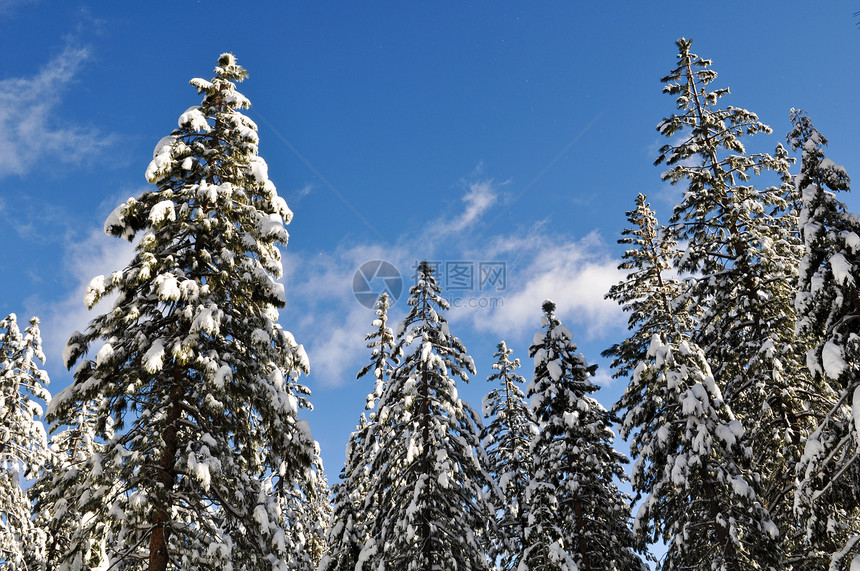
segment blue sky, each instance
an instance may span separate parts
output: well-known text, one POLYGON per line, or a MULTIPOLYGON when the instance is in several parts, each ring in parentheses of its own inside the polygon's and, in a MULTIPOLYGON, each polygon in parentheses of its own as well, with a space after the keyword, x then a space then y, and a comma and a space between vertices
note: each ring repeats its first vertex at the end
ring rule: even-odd
MULTIPOLYGON (((463 340, 478 365, 478 375, 460 393, 478 409, 496 344, 505 338, 530 375, 527 347, 539 323, 541 301, 551 297, 589 361, 599 363, 600 400, 609 406, 623 389, 623 381, 609 382, 609 370, 599 353, 625 336, 625 316, 602 295, 620 277, 615 269, 622 250, 615 244, 637 192, 645 192, 665 220, 680 191, 660 182, 661 168, 651 166, 662 140, 654 128, 675 106, 658 81, 674 66, 676 38, 694 38, 694 52, 714 60, 719 85, 732 87, 726 103, 754 110, 775 132, 749 141, 750 149, 768 151, 785 138, 790 107, 803 107, 830 142, 830 157, 859 174, 858 140, 860 136, 857 3, 838 1, 814 6, 806 2, 489 2, 374 2, 372 7, 347 2, 64 2, 0 0, 0 276, 0 314, 40 315, 54 394, 72 380, 59 361, 67 337, 91 318, 82 303, 83 289, 92 277, 118 269, 131 258, 129 245, 103 235, 104 218, 122 201, 147 189, 143 175, 155 144, 175 127, 179 114, 200 100, 187 81, 194 77, 210 78, 219 53, 231 50, 252 75, 239 88, 254 104, 248 115, 260 125, 260 155, 269 163, 269 175, 295 213, 285 259, 286 307, 280 321, 306 346, 311 361, 312 431, 321 444, 330 480, 342 467, 344 445, 361 412, 370 384, 353 380, 369 356, 363 340, 374 314, 353 299, 352 286, 355 269, 370 260, 387 260, 407 277, 422 257, 453 267, 479 269, 481 263, 504 263, 506 281, 446 291, 462 305, 449 312, 452 332, 463 340)), ((405 294, 392 310, 393 321, 404 315, 405 294)))

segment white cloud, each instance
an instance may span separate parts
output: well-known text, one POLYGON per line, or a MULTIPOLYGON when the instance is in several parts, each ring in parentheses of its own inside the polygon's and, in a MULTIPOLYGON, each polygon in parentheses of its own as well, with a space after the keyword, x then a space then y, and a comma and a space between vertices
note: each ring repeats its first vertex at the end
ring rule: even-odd
POLYGON ((60 112, 61 94, 74 80, 82 65, 90 56, 85 48, 69 46, 32 77, 7 78, 0 81, 0 177, 25 174, 46 160, 68 163, 89 162, 93 156, 110 143, 110 138, 94 129, 74 124, 60 112))
MULTIPOLYGON (((606 245, 595 232, 579 239, 551 234, 542 224, 512 236, 488 237, 488 246, 472 248, 463 245, 462 234, 434 233, 442 220, 437 218, 427 224, 417 240, 412 236, 401 236, 394 245, 366 244, 349 244, 328 255, 303 256, 287 252, 285 262, 288 306, 282 321, 306 347, 311 361, 311 385, 337 386, 353 381, 355 372, 369 359, 363 336, 370 331, 373 312, 356 301, 352 293, 353 276, 358 267, 369 260, 387 260, 399 268, 404 279, 404 290, 389 319, 393 329, 406 312, 406 300, 416 258, 415 248, 425 248, 421 255, 443 264, 436 281, 444 286, 444 261, 471 261, 476 273, 481 261, 505 262, 506 284, 504 291, 480 290, 478 281, 472 291, 442 291, 454 303, 447 317, 463 331, 463 325, 486 338, 524 341, 538 328, 542 301, 548 297, 557 303, 559 317, 585 339, 596 339, 625 326, 624 316, 615 302, 605 300, 604 295, 622 276, 606 245)), ((497 195, 490 181, 469 187, 465 194, 466 210, 457 220, 478 223, 497 195)))
POLYGON ((597 233, 591 233, 578 240, 550 235, 539 225, 526 235, 515 237, 496 237, 486 253, 494 260, 504 261, 507 280, 505 291, 481 293, 485 296, 499 297, 500 301, 492 307, 462 308, 452 311, 452 319, 468 321, 477 331, 491 333, 500 338, 521 337, 538 327, 542 301, 551 299, 556 303, 558 316, 569 326, 580 330, 589 338, 596 338, 624 323, 623 315, 615 302, 603 299, 609 288, 624 276, 617 268, 619 262, 609 256, 608 249, 597 233))
MULTIPOLYGON (((383 259, 398 268, 403 279, 402 294, 390 313, 390 323, 393 329, 406 312, 408 293, 416 264, 422 259, 441 261, 455 259, 462 253, 461 235, 472 224, 477 223, 496 201, 498 193, 492 179, 468 184, 462 200, 465 206, 455 217, 443 216, 429 222, 413 235, 401 236, 391 245, 372 243, 343 245, 331 254, 312 256, 299 256, 288 249, 285 255, 285 287, 287 295, 287 308, 282 314, 282 323, 307 350, 311 366, 310 383, 335 386, 352 382, 356 373, 370 359, 364 336, 370 331, 374 313, 355 299, 352 289, 355 272, 364 262, 383 259)), ((374 291, 381 289, 382 283, 373 283, 374 291)))
POLYGON ((493 180, 475 182, 470 185, 469 190, 463 198, 466 205, 460 216, 454 219, 449 229, 449 232, 459 232, 466 228, 471 224, 491 206, 496 200, 497 194, 493 186, 493 180))
MULTIPOLYGON (((354 381, 355 375, 370 357, 363 337, 371 330, 374 312, 357 301, 353 294, 353 280, 356 270, 366 262, 377 260, 389 261, 403 273, 403 288, 399 299, 390 312, 392 327, 404 315, 408 293, 410 268, 413 262, 406 249, 398 246, 388 247, 376 244, 353 244, 339 249, 332 254, 308 257, 287 252, 285 259, 285 285, 288 306, 281 313, 281 324, 295 335, 297 342, 304 344, 311 363, 310 383, 328 386, 342 385, 354 381)), ((382 282, 372 282, 371 287, 382 289, 382 282)))
POLYGON ((600 387, 606 387, 610 386, 615 383, 616 379, 612 378, 610 373, 603 369, 598 369, 592 378, 592 382, 600 387))

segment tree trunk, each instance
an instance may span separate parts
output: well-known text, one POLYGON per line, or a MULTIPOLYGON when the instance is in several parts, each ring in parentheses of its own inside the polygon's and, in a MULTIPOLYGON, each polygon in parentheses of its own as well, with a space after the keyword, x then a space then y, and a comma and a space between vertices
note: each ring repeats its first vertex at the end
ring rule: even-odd
POLYGON ((737 550, 729 535, 727 528, 716 521, 722 515, 724 519, 728 519, 725 515, 721 514, 715 493, 715 484, 708 473, 706 467, 702 465, 701 472, 703 476, 702 483, 702 487, 705 494, 705 498, 713 523, 718 542, 718 547, 722 547, 725 567, 730 571, 742 571, 737 550))
MULTIPOLYGON (((181 392, 179 384, 175 382, 170 394, 171 406, 168 412, 167 421, 163 436, 165 448, 159 466, 159 472, 157 480, 161 483, 162 489, 161 502, 155 506, 152 522, 153 526, 150 538, 149 561, 148 571, 166 571, 170 559, 168 549, 169 531, 169 498, 176 480, 175 465, 175 460, 178 449, 178 422, 181 413, 180 398, 181 392)), ((179 374, 175 371, 174 376, 179 374)))
MULTIPOLYGON (((431 411, 430 406, 429 383, 428 376, 426 371, 422 371, 422 384, 420 392, 422 400, 422 441, 423 446, 422 455, 422 470, 427 479, 428 485, 431 471, 431 467, 429 455, 430 431, 430 415, 431 411)), ((433 554, 431 538, 431 528, 429 518, 425 512, 422 516, 421 531, 422 550, 427 571, 433 570, 433 554)))
POLYGON ((577 547, 580 557, 580 567, 582 571, 590 571, 591 568, 588 559, 588 552, 586 543, 585 524, 582 501, 578 499, 574 502, 577 530, 577 547))

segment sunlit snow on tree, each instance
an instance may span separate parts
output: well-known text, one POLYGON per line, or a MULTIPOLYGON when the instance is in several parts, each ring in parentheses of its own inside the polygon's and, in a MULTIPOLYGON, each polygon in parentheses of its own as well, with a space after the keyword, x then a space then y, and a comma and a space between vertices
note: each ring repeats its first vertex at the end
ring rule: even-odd
POLYGON ((492 486, 484 467, 486 460, 479 438, 480 419, 470 406, 458 397, 457 382, 467 382, 469 373, 475 374, 474 363, 461 342, 451 334, 442 312, 448 309, 448 303, 441 295, 430 265, 424 262, 418 268, 416 285, 410 289, 409 312, 397 332, 397 354, 404 355, 383 389, 374 426, 367 439, 384 452, 373 456, 368 471, 372 474, 365 499, 375 507, 375 515, 355 569, 363 571, 389 569, 424 571, 443 569, 490 570, 489 539, 493 530, 494 508, 484 491, 492 486))
POLYGON ((50 402, 50 395, 45 387, 49 382, 47 373, 38 367, 38 361, 44 362, 38 318, 33 318, 23 332, 19 328, 16 314, 11 314, 0 321, 0 568, 16 571, 35 568, 44 563, 46 540, 45 530, 32 520, 31 502, 25 489, 27 480, 33 479, 50 457, 45 430, 40 419, 43 412, 39 402, 50 402))
POLYGON ((796 223, 797 196, 788 173, 791 165, 787 150, 777 143, 775 153, 749 152, 746 147, 751 136, 772 131, 750 110, 724 103, 730 94, 728 87, 713 87, 718 76, 711 63, 691 51, 691 40, 678 39, 677 64, 663 80, 664 92, 674 97, 675 112, 660 122, 656 129, 670 140, 661 148, 656 163, 668 166, 662 178, 683 187, 683 197, 674 210, 669 226, 681 250, 673 262, 686 282, 686 290, 679 298, 697 309, 688 340, 700 347, 727 404, 744 426, 758 476, 750 482, 781 532, 778 541, 770 542, 773 557, 782 567, 805 557, 808 550, 797 533, 785 482, 790 481, 798 461, 802 441, 812 428, 807 409, 817 405, 812 382, 803 365, 801 344, 795 335, 793 298, 801 249, 796 223))
POLYGON ((845 169, 826 157, 824 151, 827 140, 801 111, 792 110, 793 127, 787 138, 791 146, 802 151, 801 170, 795 181, 802 200, 800 227, 805 245, 796 300, 799 331, 809 339, 808 366, 822 384, 818 394, 823 410, 818 417, 818 426, 806 441, 798 468, 794 508, 810 541, 824 557, 831 554, 830 568, 834 570, 860 568, 860 425, 860 381, 857 364, 860 359, 860 329, 857 324, 860 312, 857 284, 860 277, 860 217, 847 211, 834 192, 849 190, 849 178, 845 169))
POLYGON ((533 476, 533 457, 530 449, 531 441, 537 434, 538 429, 521 387, 526 381, 517 371, 521 365, 519 359, 510 360, 512 351, 503 340, 497 347, 496 361, 492 366, 494 372, 488 377, 488 381, 497 385, 484 397, 482 409, 484 417, 490 419, 481 433, 482 444, 487 453, 488 461, 487 469, 500 489, 503 501, 497 513, 497 540, 494 544, 493 555, 500 557, 501 569, 516 569, 520 562, 525 545, 525 531, 527 524, 525 501, 526 490, 533 476))
POLYGON ((645 570, 644 564, 634 551, 635 541, 629 525, 631 499, 618 489, 617 483, 626 479, 622 466, 628 460, 612 446, 614 417, 592 395, 598 388, 591 380, 597 365, 588 365, 584 356, 578 352, 572 333, 555 315, 555 304, 547 299, 542 306, 541 329, 536 332, 528 355, 534 359, 534 377, 525 390, 540 432, 530 445, 534 460, 533 477, 527 489, 525 547, 518 570, 587 571, 619 569, 645 570))

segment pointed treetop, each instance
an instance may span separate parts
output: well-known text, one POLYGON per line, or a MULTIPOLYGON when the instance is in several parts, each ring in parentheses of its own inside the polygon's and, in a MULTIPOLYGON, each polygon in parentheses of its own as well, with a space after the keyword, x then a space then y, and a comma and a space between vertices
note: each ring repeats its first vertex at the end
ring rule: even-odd
POLYGON ((553 301, 549 300, 545 300, 542 305, 542 309, 547 315, 551 315, 555 310, 556 309, 556 305, 553 301))
POLYGON ((802 149, 802 157, 801 172, 798 177, 797 187, 802 190, 811 184, 824 185, 832 191, 849 191, 850 178, 843 167, 826 158, 823 149, 829 141, 814 126, 811 120, 802 109, 791 108, 790 113, 792 128, 785 138, 793 150, 802 149))
POLYGON ((248 73, 243 67, 239 66, 235 57, 232 53, 224 53, 219 56, 218 63, 214 71, 217 75, 233 81, 242 81, 248 77, 248 73))
POLYGON ((423 260, 418 266, 417 271, 419 275, 419 280, 423 277, 428 277, 434 273, 433 268, 427 260, 423 260))

